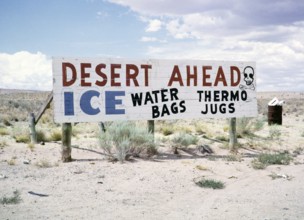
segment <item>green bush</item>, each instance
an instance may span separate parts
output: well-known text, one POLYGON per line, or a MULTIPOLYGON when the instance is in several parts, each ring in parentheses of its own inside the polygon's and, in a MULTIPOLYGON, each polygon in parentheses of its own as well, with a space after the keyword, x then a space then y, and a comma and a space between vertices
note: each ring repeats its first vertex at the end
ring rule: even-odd
POLYGON ((259 161, 264 164, 273 165, 273 164, 282 165, 288 165, 292 159, 292 157, 287 153, 268 154, 267 154, 266 153, 264 154, 260 154, 258 157, 258 161, 259 161))
POLYGON ((269 137, 271 140, 278 139, 281 135, 281 131, 279 126, 277 125, 271 125, 269 128, 269 137))
POLYGON ((145 156, 149 156, 156 153, 156 150, 154 142, 154 135, 150 133, 147 129, 139 126, 132 122, 115 122, 108 126, 106 132, 102 133, 99 138, 100 146, 109 157, 114 160, 118 160, 122 162, 127 159, 131 156, 140 157, 145 156))
POLYGON ((237 132, 238 136, 242 137, 248 135, 252 135, 253 133, 262 129, 264 125, 264 119, 258 118, 248 118, 244 117, 242 118, 238 118, 237 121, 237 132))
POLYGON ((251 123, 251 118, 244 117, 242 118, 237 118, 237 122, 236 120, 237 126, 236 124, 237 134, 239 134, 241 136, 250 134, 251 132, 252 134, 251 129, 252 129, 251 125, 250 121, 251 123))
POLYGON ((258 169, 263 169, 267 167, 269 165, 288 165, 293 158, 287 153, 278 153, 274 154, 264 153, 258 156, 258 158, 257 158, 252 161, 252 164, 253 168, 258 169))
POLYGON ((253 127, 255 131, 259 131, 263 129, 265 122, 265 118, 257 118, 254 120, 253 127))
POLYGON ((5 196, 0 199, 0 203, 3 204, 17 204, 21 202, 22 200, 20 196, 20 192, 17 190, 16 189, 13 193, 13 196, 9 197, 7 197, 5 196))
POLYGON ((29 131, 27 123, 15 123, 13 128, 12 131, 12 135, 14 139, 15 139, 17 143, 28 143, 30 142, 30 138, 29 131))
POLYGON ((199 139, 195 136, 190 134, 184 133, 178 133, 177 135, 173 137, 172 142, 176 145, 180 147, 188 147, 189 145, 193 145, 197 144, 198 140, 199 139))
POLYGON ((225 185, 224 184, 223 182, 214 180, 212 179, 202 179, 194 183, 200 187, 205 188, 219 189, 223 189, 225 185))

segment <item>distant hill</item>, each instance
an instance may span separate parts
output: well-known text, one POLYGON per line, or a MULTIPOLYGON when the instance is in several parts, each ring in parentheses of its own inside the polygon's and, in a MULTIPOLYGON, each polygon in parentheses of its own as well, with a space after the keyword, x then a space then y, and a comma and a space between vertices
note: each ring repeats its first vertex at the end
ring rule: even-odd
POLYGON ((28 90, 12 89, 4 89, 0 88, 0 94, 9 94, 24 93, 40 93, 51 92, 49 91, 33 90, 28 90))

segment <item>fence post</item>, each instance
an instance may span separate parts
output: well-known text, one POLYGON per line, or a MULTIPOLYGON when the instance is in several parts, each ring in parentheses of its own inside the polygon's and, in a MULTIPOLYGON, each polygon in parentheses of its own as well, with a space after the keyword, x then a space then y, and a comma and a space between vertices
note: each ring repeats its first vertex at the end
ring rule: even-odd
POLYGON ((72 127, 71 123, 63 123, 62 126, 62 153, 61 151, 62 157, 62 161, 65 162, 70 162, 72 161, 71 152, 71 141, 72 131, 72 127))
POLYGON ((37 136, 35 128, 35 117, 34 113, 30 113, 29 119, 30 135, 31 142, 32 144, 36 144, 37 142, 37 136))
POLYGON ((229 146, 230 152, 235 153, 237 152, 237 142, 236 125, 236 118, 230 118, 229 121, 229 146))
POLYGON ((154 139, 154 130, 155 132, 154 120, 148 120, 148 130, 151 134, 152 133, 154 139))

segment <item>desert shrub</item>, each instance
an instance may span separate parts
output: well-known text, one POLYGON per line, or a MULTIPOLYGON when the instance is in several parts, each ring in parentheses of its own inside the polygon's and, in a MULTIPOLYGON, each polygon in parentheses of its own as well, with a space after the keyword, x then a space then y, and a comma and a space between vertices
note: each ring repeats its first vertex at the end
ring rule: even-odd
POLYGON ((251 118, 244 117, 242 118, 237 118, 236 124, 237 134, 242 135, 240 136, 246 135, 252 133, 251 131, 252 127, 251 129, 251 122, 250 124, 251 118))
POLYGON ((76 137, 80 134, 82 129, 78 126, 73 126, 72 132, 72 136, 75 137, 76 137))
POLYGON ((261 163, 258 159, 254 159, 251 164, 253 165, 251 166, 255 169, 265 169, 267 165, 263 163, 261 163))
POLYGON ((172 142, 177 146, 181 147, 181 146, 185 147, 189 147, 187 146, 197 144, 198 140, 198 138, 196 136, 182 132, 183 133, 178 133, 177 135, 172 138, 172 142))
POLYGON ((220 135, 218 136, 216 136, 215 139, 223 142, 228 142, 229 141, 229 137, 228 136, 220 135))
POLYGON ((195 184, 199 186, 199 187, 206 188, 219 189, 223 189, 225 186, 223 182, 211 179, 204 179, 204 178, 200 180, 195 182, 195 184))
POLYGON ((227 125, 226 124, 223 128, 224 133, 225 132, 229 132, 229 126, 227 125))
POLYGON ((263 169, 269 165, 288 165, 293 158, 287 153, 277 153, 273 154, 267 153, 263 153, 258 156, 258 158, 254 159, 252 162, 252 164, 253 168, 258 169, 263 169))
POLYGON ((60 141, 62 138, 62 134, 61 130, 53 130, 50 136, 49 140, 52 141, 60 141))
POLYGON ((8 145, 6 141, 7 140, 0 140, 0 147, 1 149, 7 146, 8 145))
POLYGON ((192 126, 187 124, 183 124, 175 126, 174 127, 174 131, 179 131, 177 132, 191 134, 193 131, 192 126))
POLYGON ((148 156, 152 154, 156 153, 156 150, 154 142, 154 135, 150 133, 147 129, 140 126, 136 126, 133 122, 115 122, 107 127, 106 131, 99 136, 100 146, 109 157, 114 160, 118 160, 122 162, 127 159, 131 156, 137 156, 139 157, 144 156, 148 156))
POLYGON ((195 168, 202 171, 206 171, 210 169, 209 168, 205 166, 201 165, 197 165, 196 167, 195 165, 195 168))
POLYGON ((265 118, 257 118, 253 121, 253 125, 254 131, 259 131, 263 129, 265 122, 265 118))
POLYGON ((39 129, 36 131, 36 134, 37 142, 47 142, 48 140, 44 131, 39 129))
POLYGON ((304 150, 304 148, 302 147, 297 147, 293 152, 294 155, 298 155, 302 154, 302 153, 304 150))
POLYGON ((228 155, 226 158, 227 161, 233 162, 237 161, 240 162, 242 159, 240 156, 236 155, 228 155))
POLYGON ((263 118, 255 118, 257 119, 242 117, 244 118, 239 118, 237 119, 237 123, 236 127, 238 136, 243 137, 241 136, 251 135, 255 132, 260 130, 263 128, 265 121, 263 118))
POLYGON ((287 153, 282 153, 270 154, 264 153, 266 154, 261 154, 258 156, 258 160, 263 163, 266 164, 270 165, 274 164, 281 165, 288 165, 292 159, 292 157, 287 153))
POLYGON ((40 168, 51 168, 53 166, 49 161, 45 159, 41 159, 41 160, 35 163, 36 166, 40 168))
POLYGON ((28 127, 26 123, 15 123, 12 130, 12 135, 14 139, 15 139, 17 143, 29 143, 30 141, 30 137, 28 127))
POLYGON ((17 143, 29 143, 30 141, 30 136, 27 134, 24 134, 15 136, 14 137, 17 143))
POLYGON ((209 133, 209 131, 207 125, 202 123, 203 122, 196 122, 194 125, 195 132, 198 134, 204 134, 209 133))
POLYGON ((16 164, 16 159, 17 158, 13 157, 11 159, 7 161, 7 164, 11 166, 17 165, 16 164))
POLYGON ((43 117, 41 117, 39 122, 41 122, 43 124, 49 124, 53 123, 53 119, 51 114, 50 114, 48 110, 41 116, 43 117))
POLYGON ((28 145, 27 145, 30 150, 33 151, 34 151, 35 146, 36 145, 32 143, 28 143, 28 145))
POLYGON ((279 126, 277 125, 271 125, 269 128, 269 137, 271 140, 278 139, 281 135, 281 131, 279 126))
POLYGON ((0 204, 17 204, 21 202, 22 200, 20 196, 20 192, 17 190, 16 189, 13 193, 13 196, 7 197, 5 196, 0 199, 0 204))
POLYGON ((164 125, 160 128, 160 132, 164 135, 167 136, 173 134, 174 133, 174 129, 172 125, 164 125))
POLYGON ((9 117, 9 116, 6 115, 5 117, 2 117, 1 122, 6 126, 11 126, 12 125, 11 120, 9 117))
POLYGON ((8 132, 7 128, 3 127, 5 128, 0 127, 0 136, 10 135, 9 134, 9 130, 8 132))

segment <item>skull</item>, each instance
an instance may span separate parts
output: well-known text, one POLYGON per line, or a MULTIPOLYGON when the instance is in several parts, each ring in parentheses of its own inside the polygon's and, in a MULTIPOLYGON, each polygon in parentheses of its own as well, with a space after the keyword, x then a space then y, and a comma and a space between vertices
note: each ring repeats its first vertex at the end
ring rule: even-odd
POLYGON ((244 77, 244 81, 245 81, 247 86, 249 86, 253 83, 254 79, 254 70, 251 66, 247 66, 247 68, 246 66, 243 72, 244 77))

